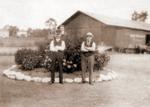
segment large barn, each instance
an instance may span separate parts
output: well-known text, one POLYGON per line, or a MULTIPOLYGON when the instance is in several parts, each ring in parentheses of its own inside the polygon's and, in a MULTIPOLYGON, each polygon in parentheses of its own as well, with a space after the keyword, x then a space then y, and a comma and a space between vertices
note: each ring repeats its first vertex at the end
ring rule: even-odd
POLYGON ((135 46, 140 45, 144 45, 150 42, 150 24, 145 23, 143 22, 139 22, 128 20, 114 18, 110 18, 108 17, 95 14, 87 12, 77 11, 76 13, 72 15, 72 16, 62 23, 62 25, 64 25, 65 30, 67 34, 67 36, 70 36, 74 38, 81 37, 83 37, 87 32, 91 32, 95 35, 95 39, 98 45, 99 44, 104 43, 105 45, 110 46, 124 48, 135 48, 135 46))

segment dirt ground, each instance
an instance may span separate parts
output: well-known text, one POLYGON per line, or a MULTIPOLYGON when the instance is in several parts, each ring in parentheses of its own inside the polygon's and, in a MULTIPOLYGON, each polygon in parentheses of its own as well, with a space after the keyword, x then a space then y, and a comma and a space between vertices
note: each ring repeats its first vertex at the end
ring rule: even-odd
POLYGON ((75 83, 71 84, 67 83, 62 85, 60 84, 56 84, 52 85, 39 83, 20 81, 16 81, 8 79, 2 75, 1 71, 7 68, 14 63, 13 60, 13 56, 0 56, 0 107, 149 107, 150 105, 150 81, 149 77, 150 73, 150 55, 123 54, 112 54, 111 56, 111 60, 107 67, 113 70, 118 73, 119 77, 116 79, 111 81, 96 83, 92 86, 88 84, 79 84, 75 83))

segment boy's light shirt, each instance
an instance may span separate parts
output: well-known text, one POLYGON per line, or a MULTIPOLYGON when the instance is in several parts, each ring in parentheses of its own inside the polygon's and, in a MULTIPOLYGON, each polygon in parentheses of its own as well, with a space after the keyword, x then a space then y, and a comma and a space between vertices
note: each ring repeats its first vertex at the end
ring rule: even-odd
POLYGON ((54 40, 52 40, 50 44, 50 51, 58 52, 59 50, 62 51, 65 49, 65 43, 66 42, 62 41, 61 46, 54 46, 54 40))
POLYGON ((87 52, 90 51, 95 51, 96 50, 96 46, 95 42, 93 42, 92 47, 89 47, 85 46, 85 42, 84 41, 81 45, 81 51, 87 52))

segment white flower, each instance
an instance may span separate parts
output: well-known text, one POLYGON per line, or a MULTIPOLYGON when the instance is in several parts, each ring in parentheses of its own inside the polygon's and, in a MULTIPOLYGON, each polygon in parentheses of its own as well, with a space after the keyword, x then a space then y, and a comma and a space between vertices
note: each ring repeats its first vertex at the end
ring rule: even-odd
POLYGON ((63 62, 66 62, 66 59, 63 59, 63 62))
POLYGON ((77 64, 73 64, 74 67, 77 67, 77 64))
POLYGON ((67 68, 71 68, 71 65, 67 65, 67 68))
POLYGON ((71 64, 74 62, 70 61, 68 62, 71 64))
POLYGON ((66 64, 67 63, 63 63, 64 67, 66 64))

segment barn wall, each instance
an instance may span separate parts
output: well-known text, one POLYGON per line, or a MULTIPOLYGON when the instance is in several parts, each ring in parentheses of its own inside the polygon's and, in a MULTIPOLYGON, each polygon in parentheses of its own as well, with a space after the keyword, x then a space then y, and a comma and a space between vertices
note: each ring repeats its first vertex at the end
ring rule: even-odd
POLYGON ((108 26, 104 26, 102 32, 102 36, 103 34, 102 39, 105 45, 112 46, 116 45, 115 44, 116 34, 116 28, 114 27, 108 26))
POLYGON ((71 19, 68 23, 64 25, 65 29, 65 30, 67 33, 67 38, 71 38, 76 39, 78 37, 84 37, 87 32, 91 32, 93 33, 95 37, 95 42, 96 40, 97 44, 101 44, 102 42, 106 45, 110 46, 126 48, 135 47, 135 45, 141 44, 145 44, 145 40, 146 34, 150 34, 150 32, 143 31, 120 27, 110 26, 104 24, 90 17, 83 14, 78 14, 77 16, 71 19), (136 38, 136 42, 134 38, 133 40, 134 35, 138 36, 138 38, 136 38))
POLYGON ((95 37, 95 41, 98 43, 102 41, 102 30, 103 24, 83 14, 81 14, 79 15, 75 18, 70 21, 70 22, 63 26, 65 26, 65 29, 67 33, 67 37, 75 38, 78 37, 84 37, 87 32, 91 32, 93 33, 95 37))
POLYGON ((124 28, 119 28, 121 29, 117 29, 116 32, 116 38, 115 45, 116 47, 129 48, 135 48, 135 46, 140 45, 145 45, 145 41, 147 33, 148 34, 150 34, 150 32, 137 30, 124 28))

